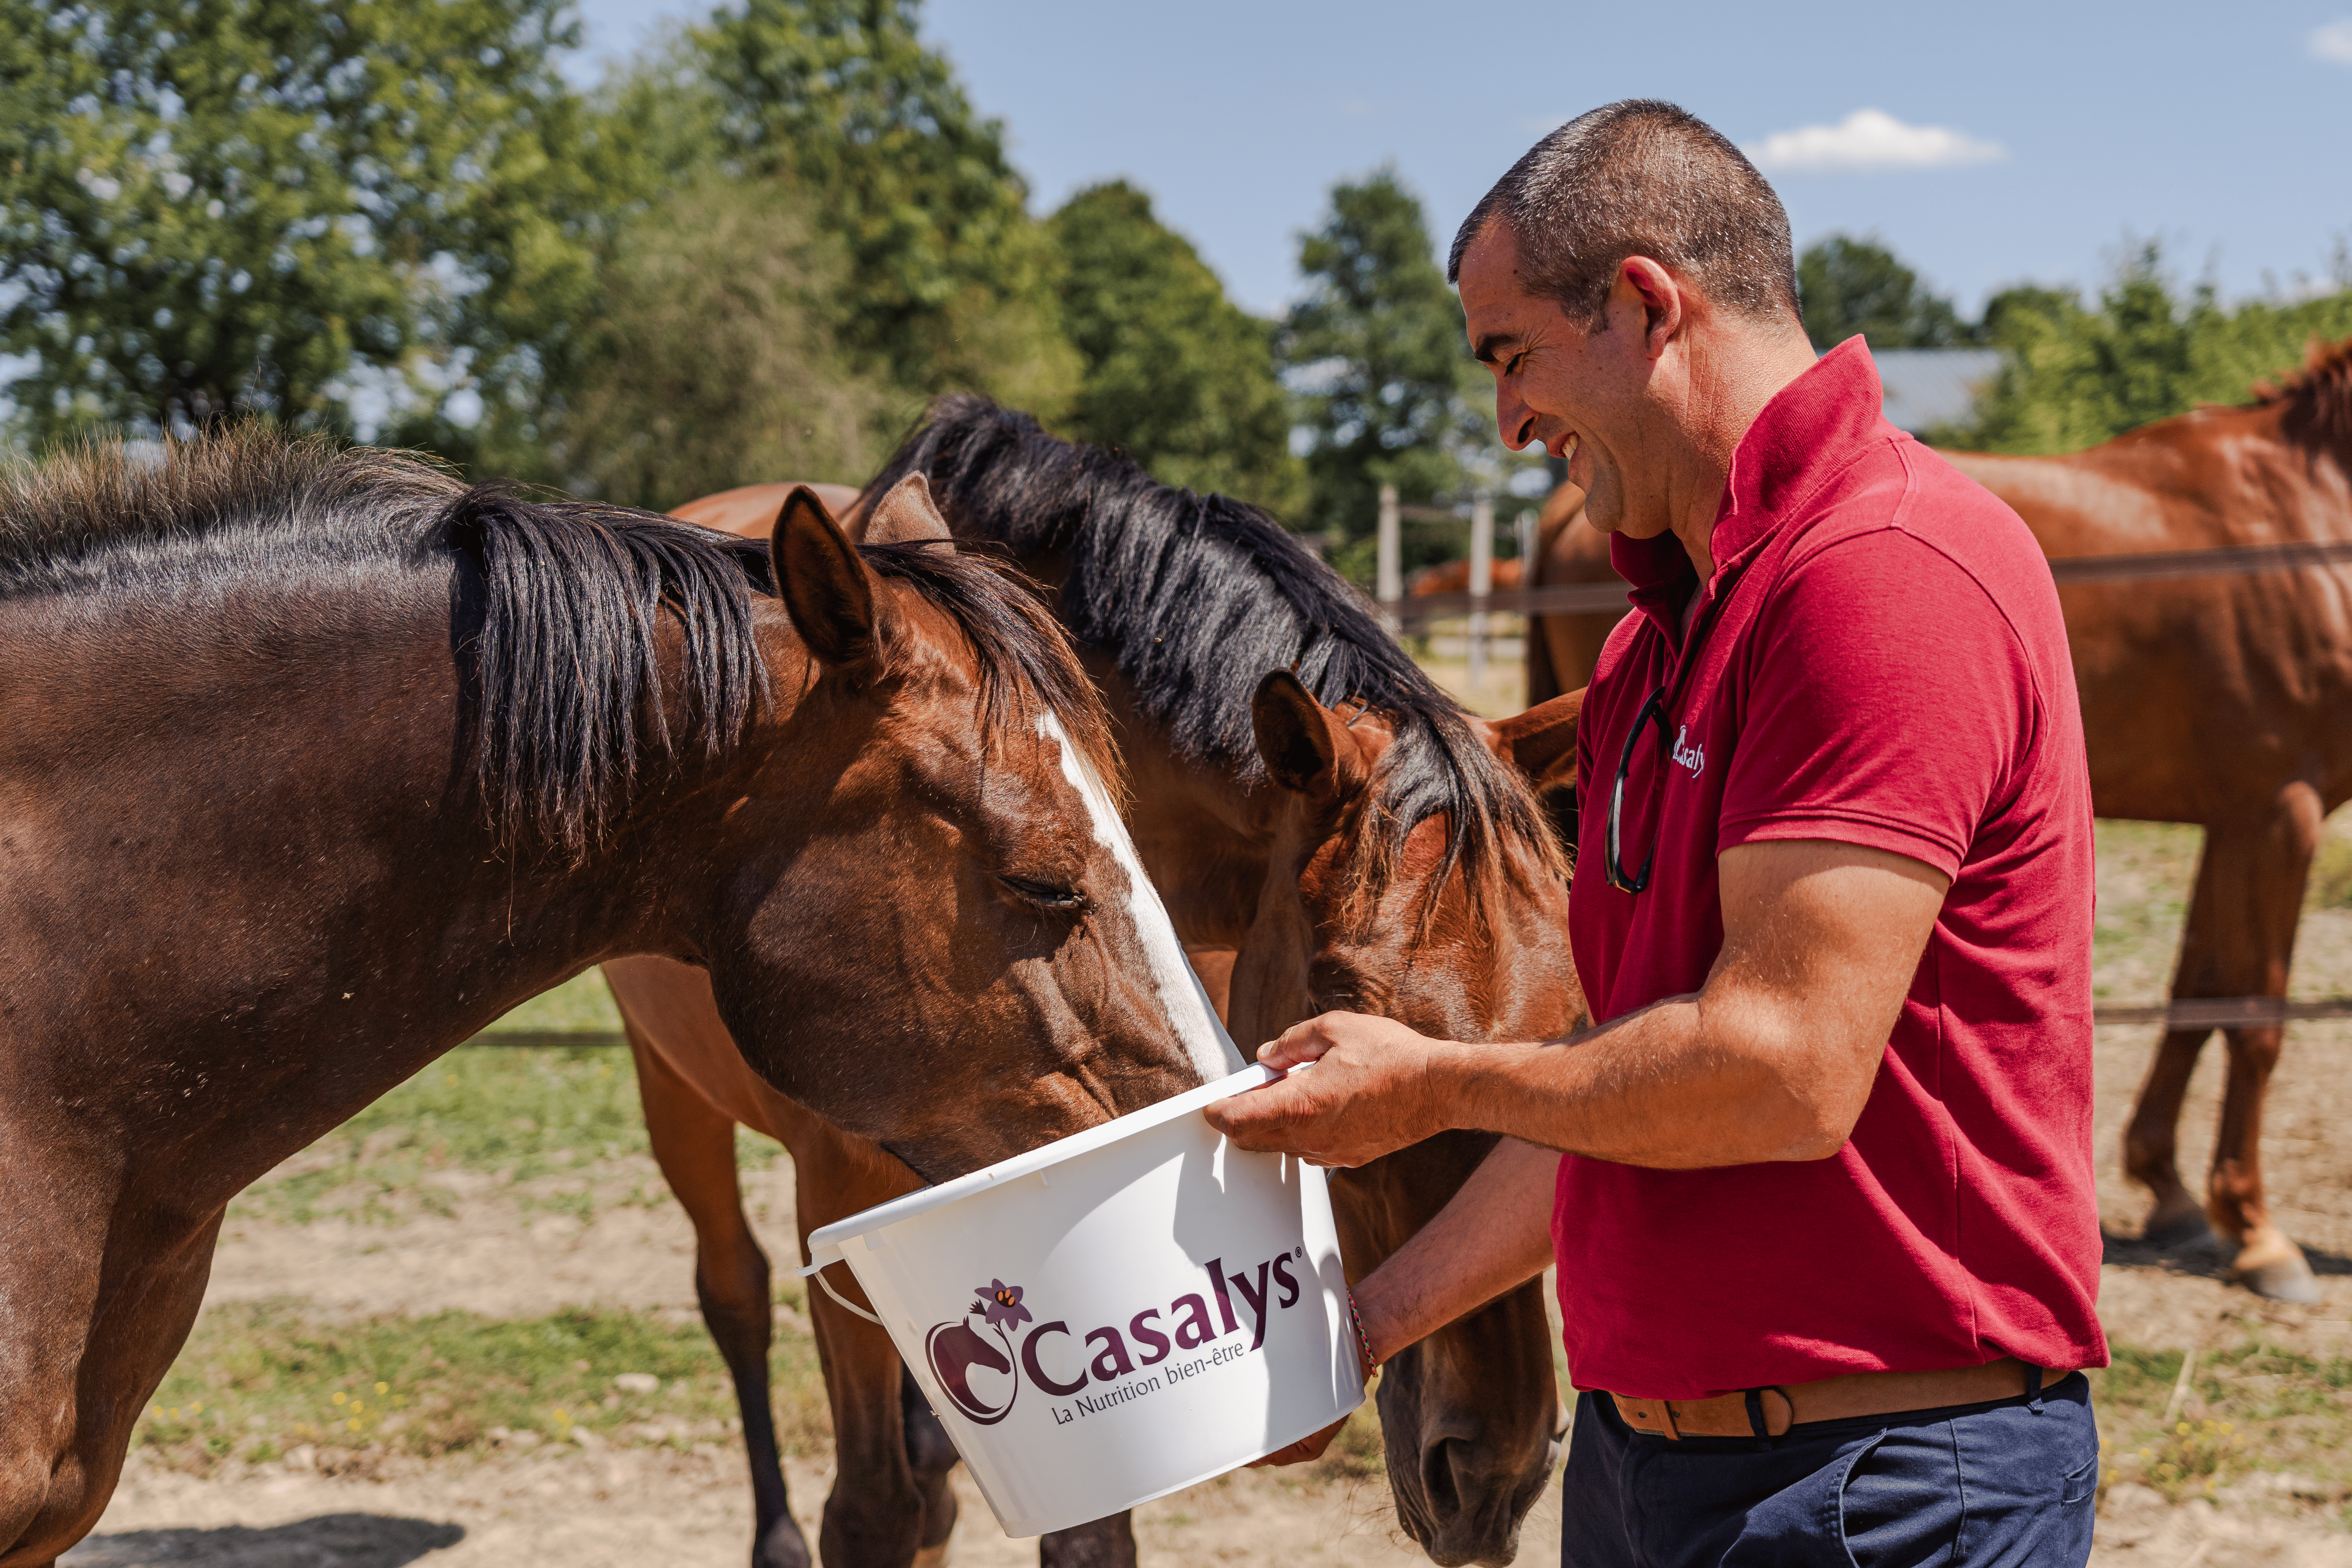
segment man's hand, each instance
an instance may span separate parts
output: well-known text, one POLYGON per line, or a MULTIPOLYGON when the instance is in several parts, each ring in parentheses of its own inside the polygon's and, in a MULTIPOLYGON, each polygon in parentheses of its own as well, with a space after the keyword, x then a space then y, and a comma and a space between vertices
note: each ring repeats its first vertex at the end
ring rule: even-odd
POLYGON ((1391 1020, 1336 1011, 1295 1026, 1259 1050, 1261 1063, 1283 1069, 1315 1064, 1277 1082, 1218 1101, 1203 1112, 1211 1124, 1243 1150, 1295 1154, 1320 1166, 1354 1167, 1437 1133, 1447 1125, 1431 1091, 1427 1069, 1431 1052, 1447 1048, 1391 1020))

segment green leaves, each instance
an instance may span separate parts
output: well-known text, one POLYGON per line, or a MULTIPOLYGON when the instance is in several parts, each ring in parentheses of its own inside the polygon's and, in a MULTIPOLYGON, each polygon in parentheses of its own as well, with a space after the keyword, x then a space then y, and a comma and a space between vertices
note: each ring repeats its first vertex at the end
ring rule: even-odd
POLYGON ((1047 224, 1061 266, 1058 323, 1082 361, 1083 377, 1061 428, 1073 438, 1120 446, 1164 482, 1226 493, 1285 513, 1300 501, 1301 467, 1288 450, 1289 401, 1275 373, 1271 327, 1235 307, 1190 244, 1158 222, 1148 195, 1121 181, 1079 191, 1047 224))
POLYGON ((982 390, 1053 418, 1075 386, 1078 366, 1054 324, 1047 241, 1025 212, 1026 185, 1004 156, 1002 123, 975 114, 945 58, 919 43, 914 0, 741 0, 693 35, 722 100, 719 130, 727 156, 747 174, 784 174, 814 198, 813 218, 843 246, 848 264, 834 326, 843 349, 859 367, 886 377, 910 400, 961 387, 982 390))
POLYGON ((1833 235, 1806 248, 1798 261, 1799 289, 1807 331, 1815 348, 1824 352, 1857 333, 1864 334, 1874 350, 1942 347, 1968 342, 1972 335, 1950 300, 1927 290, 1916 273, 1885 247, 1873 240, 1833 235))
POLYGON ((1288 313, 1281 348, 1311 441, 1306 458, 1313 495, 1306 521, 1354 540, 1373 531, 1379 485, 1393 482, 1407 503, 1425 503, 1466 483, 1465 461, 1495 454, 1492 421, 1467 395, 1479 373, 1468 355, 1461 308, 1438 265, 1420 204, 1388 169, 1360 183, 1336 185, 1323 226, 1302 238, 1299 264, 1309 291, 1288 313))
POLYGON ((567 39, 559 0, 20 0, 0 53, 0 349, 39 356, 38 368, 11 389, 27 435, 49 438, 105 422, 152 431, 186 428, 231 413, 258 413, 300 427, 347 427, 356 374, 373 370, 386 396, 427 345, 490 361, 560 313, 586 276, 584 252, 565 229, 565 209, 583 181, 562 144, 574 118, 547 55, 567 39))
POLYGON ((1980 403, 1973 426, 1948 434, 1948 443, 2004 453, 2043 454, 2078 450, 2204 403, 2243 403, 2254 381, 2295 368, 2311 340, 2333 341, 2352 333, 2352 287, 2296 300, 2256 300, 2228 310, 2210 288, 2200 287, 2181 300, 2164 273, 2159 249, 2151 244, 2139 249, 2090 308, 2074 291, 2022 287, 1999 293, 1988 303, 1983 334, 2008 356, 2000 376, 1980 403))

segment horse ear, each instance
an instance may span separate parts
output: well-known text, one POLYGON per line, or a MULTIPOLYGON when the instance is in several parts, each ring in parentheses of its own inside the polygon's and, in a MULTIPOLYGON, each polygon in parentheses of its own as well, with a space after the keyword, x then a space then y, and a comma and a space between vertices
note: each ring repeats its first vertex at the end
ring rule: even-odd
POLYGON ((1500 759, 1518 769, 1532 784, 1562 784, 1573 786, 1578 730, 1586 689, 1579 689, 1506 719, 1482 724, 1484 739, 1500 759))
POLYGON ((870 658, 875 651, 875 607, 871 575, 854 546, 814 492, 805 486, 796 486, 785 500, 771 541, 772 569, 779 592, 796 629, 814 658, 831 667, 849 666, 870 658))
POLYGON ((933 502, 926 477, 919 471, 903 478, 876 503, 863 528, 861 538, 867 543, 891 543, 951 539, 950 528, 933 502))
POLYGON ((1586 689, 1576 689, 1502 721, 1481 724, 1482 736, 1499 758, 1520 772, 1528 782, 1561 844, 1572 856, 1577 841, 1579 804, 1576 741, 1586 689))
POLYGON ((1288 670, 1276 670, 1263 679, 1253 696, 1252 709, 1254 728, 1261 758, 1277 785, 1327 805, 1346 798, 1362 787, 1368 776, 1361 752, 1345 728, 1288 670))

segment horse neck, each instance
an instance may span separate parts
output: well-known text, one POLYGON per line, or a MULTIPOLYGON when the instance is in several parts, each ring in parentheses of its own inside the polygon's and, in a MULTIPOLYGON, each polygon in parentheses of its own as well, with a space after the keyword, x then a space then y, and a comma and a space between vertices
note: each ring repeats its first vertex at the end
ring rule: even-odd
POLYGON ((411 605, 334 600, 236 626, 70 621, 39 604, 0 605, 0 654, 16 677, 0 693, 0 805, 11 870, 0 879, 0 991, 16 1004, 9 1031, 58 1083, 140 1085, 144 1109, 221 1153, 187 1202, 234 1190, 516 1005, 604 955, 660 949, 632 868, 661 856, 661 835, 633 820, 616 837, 628 849, 572 864, 557 855, 505 849, 485 820, 462 717, 444 588, 410 595, 411 605), (273 1108, 267 1119, 250 1114, 257 1094, 273 1108), (186 1099, 157 1098, 165 1080, 186 1099))

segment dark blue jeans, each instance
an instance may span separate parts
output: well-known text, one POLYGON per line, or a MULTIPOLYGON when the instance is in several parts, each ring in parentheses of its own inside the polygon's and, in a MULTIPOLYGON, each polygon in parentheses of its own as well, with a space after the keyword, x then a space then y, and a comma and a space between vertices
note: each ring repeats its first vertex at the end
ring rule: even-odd
POLYGON ((1843 1568, 2081 1568, 2090 1553, 2100 1450, 2085 1378, 2078 1373, 2043 1390, 2038 1412, 2023 1399, 1796 1426, 1764 1448, 1753 1438, 1670 1439, 1628 1428, 1606 1395, 1580 1394, 1563 1482, 1563 1568, 1792 1568, 1798 1564, 1843 1568))

